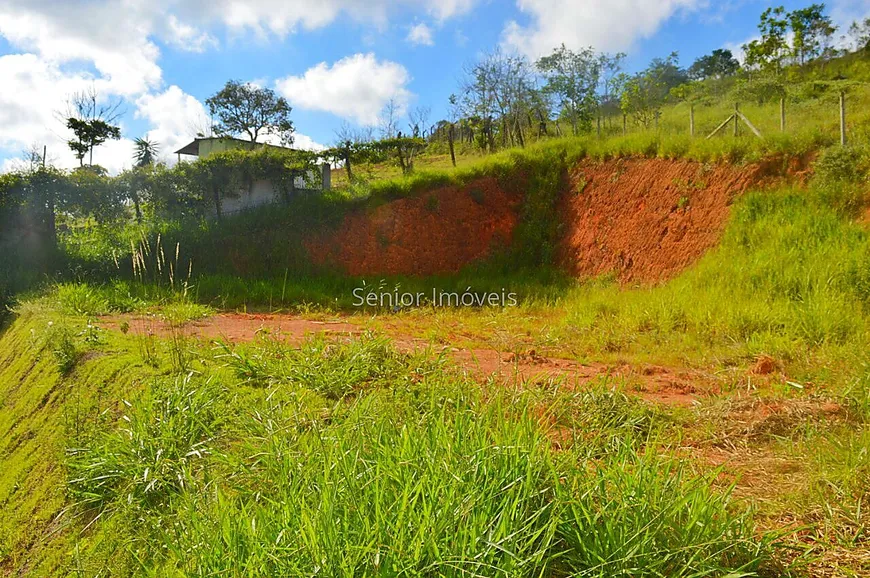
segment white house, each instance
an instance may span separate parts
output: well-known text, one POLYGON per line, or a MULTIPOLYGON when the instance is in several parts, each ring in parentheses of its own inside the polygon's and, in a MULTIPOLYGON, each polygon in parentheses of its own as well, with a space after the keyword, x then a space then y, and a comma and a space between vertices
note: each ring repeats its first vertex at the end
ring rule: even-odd
MULTIPOLYGON (((269 180, 257 180, 248 188, 241 190, 237 197, 224 197, 221 202, 222 213, 226 215, 239 212, 251 208, 279 201, 279 193, 269 180)), ((180 163, 183 155, 193 156, 203 158, 215 153, 235 149, 252 150, 266 146, 276 146, 262 143, 257 143, 229 137, 205 137, 196 139, 175 152, 180 163)), ((316 190, 329 190, 331 186, 331 167, 327 162, 321 165, 321 188, 316 190)), ((311 191, 310 186, 301 175, 294 178, 294 189, 301 191, 311 191)), ((315 181, 315 175, 311 173, 308 180, 315 181)))

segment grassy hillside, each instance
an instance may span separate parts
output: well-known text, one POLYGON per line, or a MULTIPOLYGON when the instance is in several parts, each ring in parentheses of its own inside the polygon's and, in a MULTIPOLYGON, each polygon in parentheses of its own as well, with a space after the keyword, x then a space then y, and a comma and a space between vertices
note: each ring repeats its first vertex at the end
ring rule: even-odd
MULTIPOLYGON (((666 109, 656 132, 549 140, 487 157, 465 156, 454 170, 443 155, 420 159, 416 173, 379 179, 390 167, 370 167, 368 178, 324 197, 306 198, 218 223, 166 224, 153 231, 85 226, 62 239, 75 271, 22 296, 0 331, 0 567, 6 574, 52 575, 605 576, 858 576, 867 574, 870 413, 870 243, 867 214, 868 149, 864 144, 870 91, 850 89, 850 147, 831 146, 836 138, 835 90, 818 84, 818 95, 789 102, 789 132, 778 133, 778 102, 740 106, 767 137, 689 138, 687 104, 666 109), (554 266, 553 247, 560 232, 555 208, 568 171, 581 161, 629 156, 743 164, 763 161, 777 175, 795 159, 815 159, 807 179, 776 180, 735 200, 721 243, 675 279, 659 284, 621 284, 611 277, 573 280, 554 266), (311 266, 302 245, 311 231, 339 227, 343 215, 485 176, 524 195, 515 245, 454 275, 431 278, 350 278, 311 266), (292 312, 315 321, 338 316, 368 331, 352 337, 314 336, 295 346, 264 330, 251 342, 218 343, 189 337, 184 324, 224 310, 292 312), (548 357, 633 370, 583 383, 553 375, 506 388, 496 376, 481 377, 460 362, 453 349, 495 351, 516 360, 548 357), (520 296, 518 308, 352 308, 353 290, 366 287, 492 291, 509 288, 520 296), (645 401, 642 378, 657 372, 686 373, 693 404, 683 407, 645 401), (165 321, 165 333, 134 330, 155 320, 165 321)), ((699 133, 716 124, 733 107, 726 97, 695 108, 699 133)), ((803 80, 824 80, 841 69, 834 67, 803 80)), ((836 66, 862 68, 857 56, 836 66)))
MULTIPOLYGON (((866 442, 870 403, 867 368, 870 244, 863 220, 866 155, 860 147, 824 151, 809 186, 787 184, 739 198, 720 246, 675 280, 658 286, 624 287, 608 279, 573 281, 545 268, 536 272, 496 260, 446 279, 389 279, 409 287, 511 284, 522 296, 517 309, 374 311, 359 315, 377 333, 338 342, 316 338, 294 348, 265 334, 253 343, 220 345, 192 340, 180 328, 186 320, 211 313, 190 299, 218 306, 294 307, 301 312, 344 310, 357 280, 334 276, 277 274, 256 280, 213 274, 195 275, 186 291, 157 274, 138 281, 68 284, 25 298, 0 340, 2 559, 2 568, 42 575, 247 575, 308 573, 313 567, 328 575, 698 575, 824 575, 837 565, 842 572, 864 573, 867 478, 866 442), (656 406, 637 400, 631 380, 613 379, 579 389, 559 378, 545 379, 515 390, 480 381, 437 352, 403 353, 385 335, 398 326, 432 344, 483 346, 520 353, 530 350, 574 359, 674 365, 709 371, 716 386, 689 409, 656 406), (168 335, 99 330, 89 321, 102 313, 143 310, 166 317, 172 329, 168 335), (775 369, 749 372, 763 358, 775 369)), ((516 169, 560 166, 584 156, 635 154, 746 161, 771 153, 801 153, 819 143, 788 138, 776 141, 764 152, 748 140, 690 141, 683 137, 634 136, 601 142, 591 138, 552 143, 497 156, 455 174, 426 174, 374 184, 367 202, 379 203, 438 184, 488 174, 508 180, 516 169)), ((535 227, 548 228, 546 202, 535 227)), ((531 197, 551 190, 545 178, 531 197)))
POLYGON ((773 566, 771 539, 752 533, 748 514, 732 510, 727 489, 710 489, 711 477, 696 475, 674 452, 673 417, 603 387, 575 393, 550 386, 521 392, 479 387, 436 356, 400 354, 385 340, 371 335, 337 346, 313 339, 296 350, 266 337, 250 345, 221 347, 135 337, 88 328, 85 318, 63 315, 45 301, 23 308, 0 342, 3 363, 3 472, 0 482, 4 511, 2 564, 6 570, 23 569, 37 575, 248 575, 309 573, 313 567, 332 576, 413 574, 566 575, 581 572, 604 576, 645 567, 642 575, 675 574, 713 575, 773 566))

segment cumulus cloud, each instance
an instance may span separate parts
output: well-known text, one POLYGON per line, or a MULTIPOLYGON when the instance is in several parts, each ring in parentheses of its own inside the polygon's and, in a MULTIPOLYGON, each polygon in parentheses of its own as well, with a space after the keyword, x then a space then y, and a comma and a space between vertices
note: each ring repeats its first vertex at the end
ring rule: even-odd
POLYGON ((160 94, 145 94, 136 101, 135 117, 147 120, 153 128, 147 132, 146 137, 159 145, 161 158, 171 163, 175 158, 174 152, 188 143, 199 133, 208 134, 210 121, 204 106, 198 99, 186 93, 177 86, 173 85, 160 94))
MULTIPOLYGON (((293 133, 294 141, 291 147, 298 150, 319 151, 329 148, 313 139, 313 138, 298 132, 293 133)), ((258 141, 277 146, 285 146, 281 141, 280 136, 267 133, 261 136, 258 141)))
MULTIPOLYGON (((0 86, 4 87, 0 94, 0 150, 14 157, 32 145, 47 147, 49 157, 55 160, 57 165, 66 168, 77 166, 78 162, 65 142, 71 137, 62 120, 62 113, 67 109, 67 95, 90 89, 93 79, 85 74, 69 74, 62 71, 58 65, 48 62, 33 54, 12 54, 0 57, 0 86)), ((132 150, 130 141, 109 141, 94 151, 94 162, 114 172, 128 165, 132 150)))
POLYGON ((203 31, 196 27, 185 23, 179 20, 174 14, 170 14, 166 21, 167 30, 165 34, 167 41, 175 47, 181 50, 192 52, 201 53, 210 48, 217 47, 218 43, 217 39, 207 32, 203 31))
POLYGON ((627 50, 637 39, 652 36, 661 24, 680 10, 689 10, 702 6, 705 0, 517 0, 518 9, 529 16, 531 23, 525 27, 514 21, 509 22, 504 29, 502 40, 505 46, 534 58, 547 54, 562 43, 574 50, 591 45, 599 50, 610 51, 627 50))
POLYGON ((370 0, 364 3, 357 0, 251 0, 244 2, 236 0, 191 0, 185 7, 185 13, 200 20, 218 21, 235 30, 250 30, 260 34, 273 34, 282 36, 300 29, 316 29, 326 26, 343 14, 357 21, 384 25, 387 21, 391 12, 400 9, 423 10, 440 22, 466 13, 472 9, 478 0, 442 0, 438 2, 427 0, 370 0))
POLYGON ((419 45, 430 46, 434 45, 433 34, 432 30, 424 23, 420 23, 410 27, 406 40, 413 45, 419 45))
POLYGON ((349 56, 330 65, 324 62, 307 70, 302 76, 290 76, 276 81, 277 89, 296 106, 304 109, 328 112, 363 125, 378 125, 381 110, 392 100, 402 115, 412 96, 406 85, 412 80, 406 69, 400 64, 390 61, 379 61, 372 53, 349 56))
MULTIPOLYGON (((392 13, 413 11, 439 22, 468 12, 478 0, 445 0, 436 4, 425 0, 372 0, 363 4, 357 0, 197 0, 125 0, 122 4, 113 0, 0 0, 0 33, 13 52, 0 58, 0 158, 18 154, 34 142, 47 144, 62 167, 75 164, 63 141, 70 137, 56 115, 70 94, 92 87, 103 97, 122 97, 140 117, 151 123, 149 137, 162 142, 164 153, 192 135, 183 124, 192 122, 205 129, 207 122, 186 119, 201 114, 202 105, 177 87, 164 88, 159 44, 186 51, 203 52, 218 46, 220 28, 234 34, 250 33, 282 36, 300 29, 322 28, 342 15, 363 23, 385 24, 392 13)), ((300 77, 288 77, 282 85, 290 91, 297 106, 329 111, 368 125, 377 122, 377 113, 391 97, 404 107, 409 99, 407 71, 397 63, 377 61, 372 55, 356 55, 329 66, 322 64, 300 77)), ((95 161, 112 168, 129 165, 131 141, 120 140, 96 149, 95 161)), ((299 143, 316 147, 302 135, 298 135, 299 143)))
POLYGON ((102 89, 123 95, 138 94, 161 83, 161 70, 156 63, 160 49, 148 38, 154 17, 149 8, 141 8, 135 3, 125 4, 123 12, 118 8, 84 6, 78 3, 55 0, 31 0, 0 3, 0 33, 13 47, 36 55, 49 64, 62 64, 80 62, 91 63, 105 85, 102 89))

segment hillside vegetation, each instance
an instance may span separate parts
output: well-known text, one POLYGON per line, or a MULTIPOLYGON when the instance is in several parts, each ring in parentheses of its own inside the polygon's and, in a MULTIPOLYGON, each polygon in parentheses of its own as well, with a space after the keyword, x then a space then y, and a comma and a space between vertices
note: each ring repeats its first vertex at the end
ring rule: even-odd
MULTIPOLYGON (((0 567, 4 574, 43 576, 451 576, 631 577, 862 576, 870 573, 867 502, 870 491, 870 217, 868 211, 870 96, 866 50, 778 71, 789 83, 786 132, 779 133, 780 97, 748 99, 738 74, 698 81, 692 97, 667 98, 647 125, 622 127, 622 113, 603 114, 601 136, 594 118, 553 119, 563 136, 522 137, 522 145, 486 155, 493 140, 454 142, 457 167, 436 137, 405 172, 380 157, 357 163, 354 180, 322 195, 289 195, 280 203, 234 216, 205 217, 212 201, 254 174, 292 175, 313 160, 272 151, 233 152, 193 166, 145 168, 137 190, 126 177, 42 170, 3 177, 0 216, 55 237, 25 235, 4 247, 0 296, 0 567), (675 165, 692 178, 666 179, 649 192, 674 201, 584 215, 589 226, 617 226, 621 215, 653 215, 649 236, 686 222, 687 258, 653 276, 631 275, 630 255, 616 255, 594 276, 564 265, 566 204, 576 208, 610 194, 618 203, 641 195, 623 195, 628 161, 636 172, 675 165), (442 199, 483 214, 493 199, 510 206, 510 237, 480 257, 433 275, 349 275, 333 262, 312 259, 312 242, 344 237, 352 218, 378 249, 416 255, 413 241, 462 221, 442 199), (353 291, 431 293, 433 289, 461 294, 515 293, 515 306, 358 305, 353 291), (762 133, 703 137, 732 113, 738 96, 741 110, 762 133), (137 220, 132 203, 101 204, 99 199, 147 189, 137 220), (397 237, 381 233, 398 222, 400 209, 420 221, 397 237), (840 146, 837 106, 846 90, 848 143, 840 146), (694 107, 696 137, 688 134, 689 106, 694 107), (49 220, 45 191, 57 193, 49 220), (716 194, 716 219, 706 216, 716 194)), ((388 150, 420 143, 394 140, 388 150)))

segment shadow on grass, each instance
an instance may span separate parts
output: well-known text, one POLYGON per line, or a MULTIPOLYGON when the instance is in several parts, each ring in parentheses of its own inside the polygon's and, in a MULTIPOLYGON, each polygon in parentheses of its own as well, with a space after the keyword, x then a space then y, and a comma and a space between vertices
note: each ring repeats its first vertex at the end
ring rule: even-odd
POLYGON ((555 270, 548 269, 507 272, 473 269, 453 275, 422 277, 392 276, 349 277, 333 274, 300 275, 289 272, 282 277, 254 279, 229 275, 202 275, 195 280, 193 294, 196 301, 223 310, 241 309, 257 311, 298 310, 317 308, 340 312, 378 311, 423 307, 490 307, 546 305, 556 304, 578 281, 555 270))

